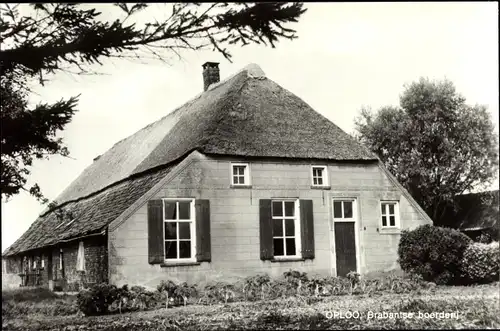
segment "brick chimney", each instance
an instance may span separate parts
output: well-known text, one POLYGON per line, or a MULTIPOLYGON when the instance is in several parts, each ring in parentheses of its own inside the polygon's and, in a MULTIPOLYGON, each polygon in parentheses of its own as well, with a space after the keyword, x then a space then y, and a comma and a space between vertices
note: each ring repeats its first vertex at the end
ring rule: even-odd
POLYGON ((203 69, 203 71, 204 91, 206 91, 211 84, 219 83, 220 79, 219 68, 219 63, 215 62, 207 62, 202 65, 203 69))

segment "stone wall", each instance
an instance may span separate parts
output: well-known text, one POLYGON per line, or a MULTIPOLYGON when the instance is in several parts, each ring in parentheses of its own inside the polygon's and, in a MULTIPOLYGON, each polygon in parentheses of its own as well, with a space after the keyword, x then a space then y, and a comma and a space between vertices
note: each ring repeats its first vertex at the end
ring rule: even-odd
POLYGON ((106 236, 101 235, 82 239, 84 243, 85 265, 85 270, 83 273, 76 270, 77 257, 79 244, 79 240, 28 252, 20 256, 10 257, 6 259, 6 274, 11 275, 14 281, 17 276, 17 285, 21 284, 21 278, 19 274, 28 274, 38 278, 37 282, 38 286, 49 287, 50 270, 56 291, 57 290, 78 290, 83 284, 88 285, 107 281, 108 270, 107 269, 107 240, 106 236), (26 262, 21 271, 21 258, 27 257, 31 262, 28 267, 26 262), (49 256, 52 256, 52 266, 49 262, 49 256), (62 263, 61 265, 60 253, 62 249, 62 263), (36 268, 32 262, 36 259, 36 268))

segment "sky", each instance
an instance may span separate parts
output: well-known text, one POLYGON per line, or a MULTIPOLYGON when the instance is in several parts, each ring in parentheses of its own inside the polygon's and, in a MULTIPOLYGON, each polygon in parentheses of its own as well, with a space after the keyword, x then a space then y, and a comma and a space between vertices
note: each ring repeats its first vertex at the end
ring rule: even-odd
MULTIPOLYGON (((65 73, 56 74, 45 87, 36 89, 31 102, 52 102, 80 94, 77 114, 61 134, 70 151, 70 158, 54 156, 47 160, 38 160, 33 163, 32 172, 28 183, 38 183, 47 198, 54 199, 99 155, 105 152, 117 142, 160 118, 203 91, 202 66, 206 61, 219 62, 221 81, 252 62, 258 64, 268 77, 301 98, 317 111, 349 133, 354 131, 354 120, 362 107, 368 106, 374 109, 387 105, 398 105, 403 86, 425 76, 431 79, 449 79, 455 84, 457 91, 466 97, 467 103, 487 105, 498 133, 499 92, 498 31, 498 2, 347 3, 306 3, 307 13, 293 26, 299 39, 282 41, 274 48, 257 45, 228 48, 232 55, 232 64, 214 51, 184 52, 181 59, 174 57, 166 63, 147 61, 113 60, 95 68, 101 75, 77 76, 65 73)), ((1 201, 2 252, 28 229, 44 207, 28 194, 21 193, 7 202, 1 201)), ((114 11, 109 4, 99 4, 104 18, 111 17, 114 11)), ((156 15, 164 13, 165 5, 157 4, 156 15)), ((498 178, 490 189, 498 189, 498 178)))

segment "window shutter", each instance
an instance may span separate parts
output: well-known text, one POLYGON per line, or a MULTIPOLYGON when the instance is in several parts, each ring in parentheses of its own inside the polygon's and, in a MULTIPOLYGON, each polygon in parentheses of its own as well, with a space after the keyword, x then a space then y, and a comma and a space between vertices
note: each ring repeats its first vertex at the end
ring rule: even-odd
POLYGON ((163 250, 163 205, 162 200, 149 200, 148 203, 148 248, 149 264, 158 264, 162 262, 164 257, 163 250))
POLYGON ((313 206, 313 200, 300 200, 300 209, 301 231, 301 238, 302 254, 302 258, 307 259, 314 259, 315 255, 314 236, 313 206))
POLYGON ((260 221, 260 256, 261 260, 269 260, 273 258, 273 243, 272 224, 271 203, 271 199, 259 199, 260 221))
POLYGON ((195 200, 196 222, 196 257, 198 262, 211 262, 211 242, 210 219, 210 205, 209 200, 199 199, 201 200, 195 200))

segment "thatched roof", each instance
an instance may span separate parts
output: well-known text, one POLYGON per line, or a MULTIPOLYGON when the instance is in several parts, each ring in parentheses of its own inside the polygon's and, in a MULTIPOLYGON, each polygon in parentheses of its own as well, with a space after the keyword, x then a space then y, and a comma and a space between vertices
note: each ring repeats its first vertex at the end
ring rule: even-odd
POLYGON ((10 255, 55 244, 67 239, 100 232, 134 202, 142 196, 160 180, 169 173, 173 166, 169 166, 136 178, 132 178, 121 182, 88 198, 68 203, 59 208, 60 213, 55 210, 39 217, 21 237, 5 251, 3 255, 10 255))
POLYGON ((138 179, 134 177, 180 160, 194 150, 207 154, 268 157, 357 161, 362 160, 377 160, 376 156, 330 121, 315 111, 301 99, 266 77, 258 66, 250 65, 235 75, 217 84, 211 85, 209 89, 166 116, 117 143, 109 150, 98 158, 72 183, 62 193, 55 201, 64 208, 74 209, 77 220, 60 233, 54 232, 56 209, 41 216, 19 240, 8 249, 11 254, 55 243, 63 238, 79 235, 106 226, 124 206, 117 206, 121 198, 124 204, 131 203, 139 198, 139 194, 128 194, 128 189, 120 189, 121 185, 128 185, 135 191, 138 179), (105 205, 99 202, 106 200, 105 205))

